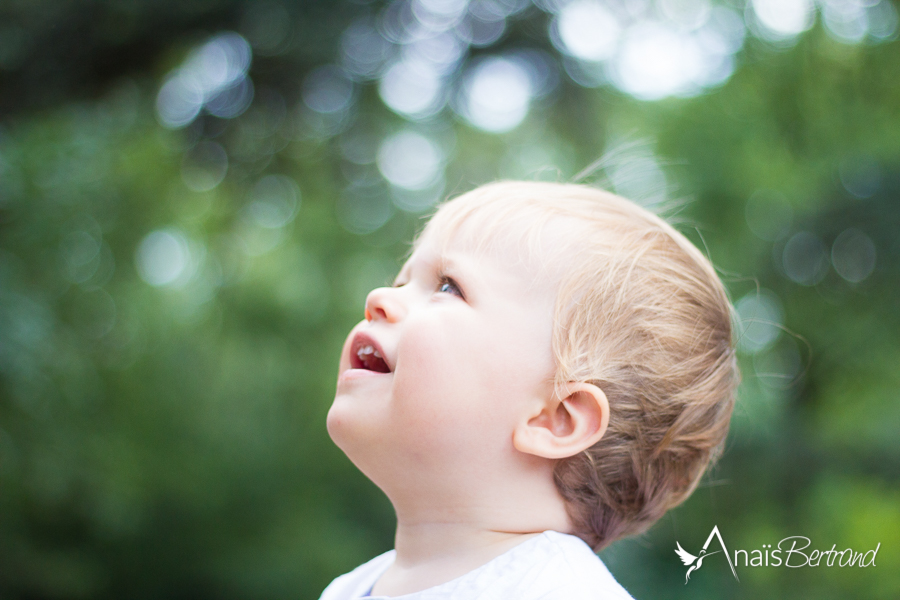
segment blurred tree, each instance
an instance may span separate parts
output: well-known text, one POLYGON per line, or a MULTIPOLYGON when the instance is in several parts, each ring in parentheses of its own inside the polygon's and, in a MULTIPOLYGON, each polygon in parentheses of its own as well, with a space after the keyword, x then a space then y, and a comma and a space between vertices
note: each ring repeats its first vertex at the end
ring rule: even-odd
POLYGON ((900 586, 900 497, 898 295, 900 160, 897 10, 892 2, 619 2, 520 0, 349 2, 97 2, 7 2, 0 4, 0 528, 0 596, 5 598, 234 597, 316 597, 331 578, 391 546, 393 519, 387 500, 332 446, 323 428, 341 342, 360 314, 366 291, 391 279, 417 227, 437 200, 500 176, 569 180, 597 159, 585 178, 671 214, 724 272, 738 311, 744 381, 727 453, 704 487, 644 537, 615 544, 603 557, 635 597, 893 597, 900 586), (817 547, 881 548, 875 569, 742 569, 740 586, 725 569, 705 568, 685 587, 674 541, 697 548, 715 523, 734 547, 753 549, 795 534, 809 536, 817 547))

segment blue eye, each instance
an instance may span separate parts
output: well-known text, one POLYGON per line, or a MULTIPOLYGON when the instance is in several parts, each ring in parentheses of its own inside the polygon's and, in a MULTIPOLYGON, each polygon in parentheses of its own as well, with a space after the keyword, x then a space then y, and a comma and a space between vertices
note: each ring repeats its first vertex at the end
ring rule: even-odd
POLYGON ((456 282, 450 278, 446 277, 442 277, 439 284, 438 292, 444 293, 448 293, 459 297, 464 299, 464 296, 460 288, 456 282))

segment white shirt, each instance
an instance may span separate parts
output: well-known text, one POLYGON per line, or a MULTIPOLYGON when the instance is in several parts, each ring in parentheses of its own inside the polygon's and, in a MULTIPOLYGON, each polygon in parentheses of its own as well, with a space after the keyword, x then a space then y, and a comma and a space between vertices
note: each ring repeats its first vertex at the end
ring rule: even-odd
MULTIPOLYGON (((631 596, 614 578, 599 557, 580 538, 552 531, 547 531, 524 542, 469 573, 443 584, 415 593, 394 597, 395 600, 632 600, 631 596)), ((391 550, 337 578, 324 591, 319 600, 355 600, 361 598, 384 599, 389 597, 367 595, 377 580, 394 563, 395 551, 391 550)))

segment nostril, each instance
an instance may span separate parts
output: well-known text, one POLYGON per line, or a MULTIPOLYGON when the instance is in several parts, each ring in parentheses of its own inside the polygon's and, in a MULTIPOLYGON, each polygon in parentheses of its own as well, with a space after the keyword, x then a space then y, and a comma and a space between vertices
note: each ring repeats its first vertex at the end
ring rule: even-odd
POLYGON ((371 308, 366 308, 366 317, 368 321, 379 320, 390 320, 388 317, 388 313, 385 309, 380 306, 374 306, 371 308))
POLYGON ((370 323, 395 323, 403 319, 407 313, 408 293, 401 292, 402 288, 389 288, 383 287, 372 290, 366 298, 365 308, 368 314, 367 318, 370 323))
POLYGON ((389 291, 390 288, 377 288, 368 294, 365 305, 365 317, 368 322, 379 321, 393 322, 401 311, 396 298, 392 297, 389 291))

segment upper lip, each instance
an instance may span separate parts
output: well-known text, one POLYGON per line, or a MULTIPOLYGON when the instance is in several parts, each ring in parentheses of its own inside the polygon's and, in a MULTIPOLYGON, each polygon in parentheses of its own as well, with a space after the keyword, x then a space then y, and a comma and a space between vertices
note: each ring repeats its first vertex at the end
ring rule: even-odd
POLYGON ((359 332, 354 335, 350 348, 350 364, 351 368, 364 368, 359 362, 358 353, 361 348, 367 345, 371 345, 382 358, 391 373, 395 369, 390 360, 379 343, 371 336, 364 332, 359 332))

